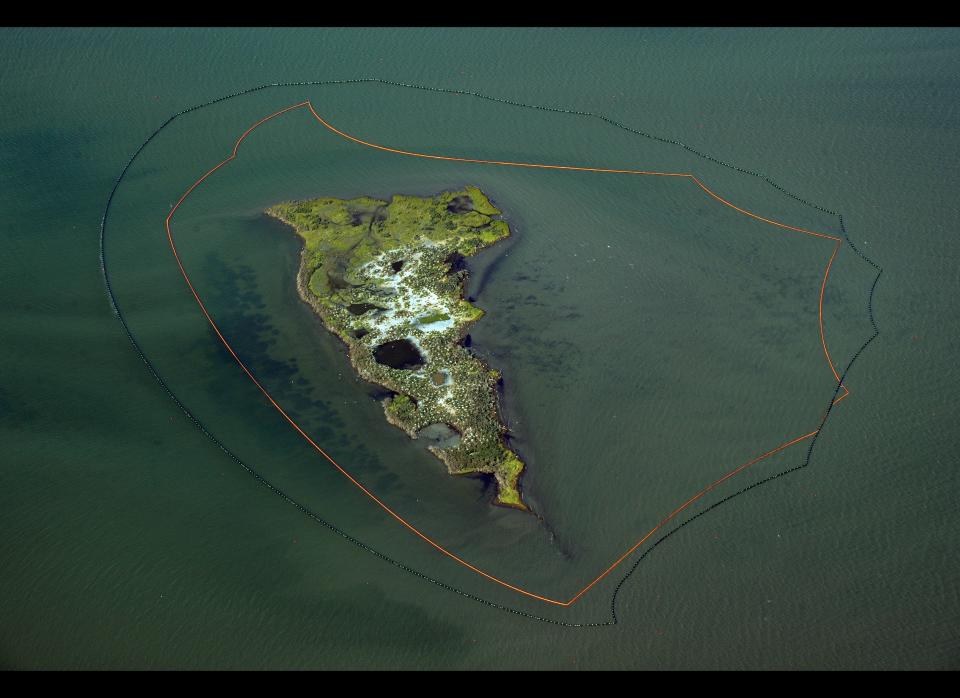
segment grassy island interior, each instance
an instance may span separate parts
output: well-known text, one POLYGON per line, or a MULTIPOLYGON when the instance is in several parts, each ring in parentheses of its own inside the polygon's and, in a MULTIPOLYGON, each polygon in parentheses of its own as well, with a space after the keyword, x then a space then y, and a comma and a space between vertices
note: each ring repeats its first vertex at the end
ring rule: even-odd
POLYGON ((505 444, 506 429, 499 416, 497 390, 498 375, 462 345, 469 326, 482 317, 484 312, 463 298, 466 273, 462 260, 511 235, 509 228, 482 190, 470 185, 461 191, 444 192, 432 197, 394 195, 389 202, 366 197, 347 200, 328 198, 279 203, 266 212, 291 225, 305 241, 298 281, 301 296, 319 313, 326 327, 347 343, 351 363, 362 378, 388 388, 394 394, 383 402, 387 420, 415 438, 426 428, 444 424, 450 437, 428 448, 445 463, 450 474, 491 474, 497 479, 497 504, 525 509, 518 483, 525 464, 505 444))

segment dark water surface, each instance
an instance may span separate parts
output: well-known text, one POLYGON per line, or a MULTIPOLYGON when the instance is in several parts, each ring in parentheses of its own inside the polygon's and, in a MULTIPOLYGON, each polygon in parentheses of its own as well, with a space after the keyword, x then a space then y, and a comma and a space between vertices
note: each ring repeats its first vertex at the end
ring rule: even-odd
MULTIPOLYGON (((956 668, 960 662, 956 492, 957 262, 958 30, 103 30, 3 30, 0 126, 4 256, 0 260, 0 437, 0 666, 21 668, 66 667, 956 668), (811 467, 758 487, 699 518, 648 554, 618 595, 616 627, 565 628, 509 614, 425 582, 334 535, 262 486, 196 429, 146 371, 109 309, 98 265, 99 217, 119 171, 150 132, 180 109, 263 83, 371 77, 488 93, 521 102, 593 111, 767 175, 792 193, 842 214, 853 242, 885 268, 873 303, 881 333, 847 376, 851 395, 836 407, 816 445, 811 467)), ((301 108, 268 122, 244 141, 237 158, 202 185, 178 211, 173 228, 182 261, 222 332, 269 391, 327 452, 404 517, 482 569, 541 594, 568 599, 698 489, 765 451, 816 428, 835 386, 818 336, 818 299, 832 242, 771 227, 717 203, 688 179, 510 168, 409 158, 365 148, 332 134, 301 108), (426 195, 474 183, 493 197, 516 236, 471 261, 470 293, 488 314, 471 330, 471 348, 504 374, 503 406, 514 446, 528 462, 524 493, 542 519, 489 505, 492 492, 484 480, 449 478, 440 462, 385 422, 374 388, 355 379, 341 344, 296 296, 298 242, 262 209, 286 198, 426 195)), ((440 555, 375 506, 299 437, 243 375, 200 314, 169 251, 162 221, 188 185, 229 154, 237 137, 262 116, 307 98, 337 128, 392 147, 461 157, 694 173, 722 197, 758 214, 839 236, 836 218, 795 201, 764 182, 594 120, 452 95, 363 84, 272 88, 189 113, 164 128, 132 166, 113 200, 106 249, 116 296, 139 342, 179 398, 236 454, 314 513, 411 568, 489 602, 568 623, 607 622, 620 568, 569 609, 552 607, 496 586, 440 555)), ((872 331, 865 308, 874 270, 845 246, 833 263, 822 314, 831 355, 841 369, 872 331)), ((690 506, 694 515, 732 492, 804 460, 802 444, 763 461, 690 506)))

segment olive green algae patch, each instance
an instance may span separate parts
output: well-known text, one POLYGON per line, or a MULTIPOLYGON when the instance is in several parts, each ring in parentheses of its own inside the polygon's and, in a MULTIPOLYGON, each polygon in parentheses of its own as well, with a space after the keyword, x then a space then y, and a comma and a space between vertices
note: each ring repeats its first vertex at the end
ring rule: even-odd
POLYGON ((519 479, 525 465, 504 443, 506 430, 499 417, 497 385, 500 376, 461 344, 470 325, 481 318, 484 312, 463 298, 467 274, 459 261, 511 235, 508 226, 484 193, 471 185, 461 191, 445 192, 433 197, 394 196, 389 202, 365 197, 348 200, 328 198, 279 203, 266 212, 292 226, 305 242, 298 277, 299 294, 319 313, 326 327, 347 343, 351 362, 361 378, 388 388, 394 395, 383 402, 387 420, 414 438, 428 425, 448 425, 461 437, 455 445, 427 447, 445 463, 450 474, 493 474, 498 486, 496 503, 526 510, 519 491, 519 479))

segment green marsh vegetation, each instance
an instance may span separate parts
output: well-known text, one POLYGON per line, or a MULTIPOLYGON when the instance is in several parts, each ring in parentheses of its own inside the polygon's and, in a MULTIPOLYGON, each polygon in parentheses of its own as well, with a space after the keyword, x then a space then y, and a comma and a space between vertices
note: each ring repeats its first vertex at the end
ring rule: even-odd
POLYGON ((384 402, 386 419, 413 437, 432 424, 446 424, 460 436, 453 446, 427 448, 445 463, 451 475, 488 474, 497 480, 496 504, 526 509, 518 485, 524 462, 505 445, 506 430, 499 416, 497 386, 500 376, 461 344, 470 325, 481 318, 484 312, 462 297, 467 273, 459 262, 511 235, 507 223, 497 217, 500 212, 477 187, 468 186, 460 191, 443 192, 433 197, 395 195, 389 202, 366 197, 347 200, 328 198, 279 203, 266 212, 292 226, 305 242, 297 281, 301 296, 319 313, 326 327, 348 344, 350 360, 360 376, 393 392, 384 402))

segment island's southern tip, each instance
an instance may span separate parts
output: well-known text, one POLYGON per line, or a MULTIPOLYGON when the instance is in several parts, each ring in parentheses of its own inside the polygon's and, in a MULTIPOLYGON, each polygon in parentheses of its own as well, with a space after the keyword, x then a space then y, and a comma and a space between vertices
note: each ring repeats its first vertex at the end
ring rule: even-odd
POLYGON ((387 420, 414 438, 430 439, 429 449, 455 475, 491 475, 497 484, 496 504, 528 510, 521 496, 519 480, 525 464, 505 443, 507 430, 500 416, 498 396, 499 374, 463 345, 469 327, 483 316, 483 311, 464 298, 467 272, 462 261, 512 234, 499 211, 478 187, 468 186, 461 190, 443 192, 431 197, 394 195, 389 202, 366 197, 351 199, 322 198, 279 203, 265 212, 292 226, 304 242, 297 282, 300 295, 318 314, 326 327, 346 343, 351 363, 361 378, 389 389, 391 395, 382 401, 387 420))

